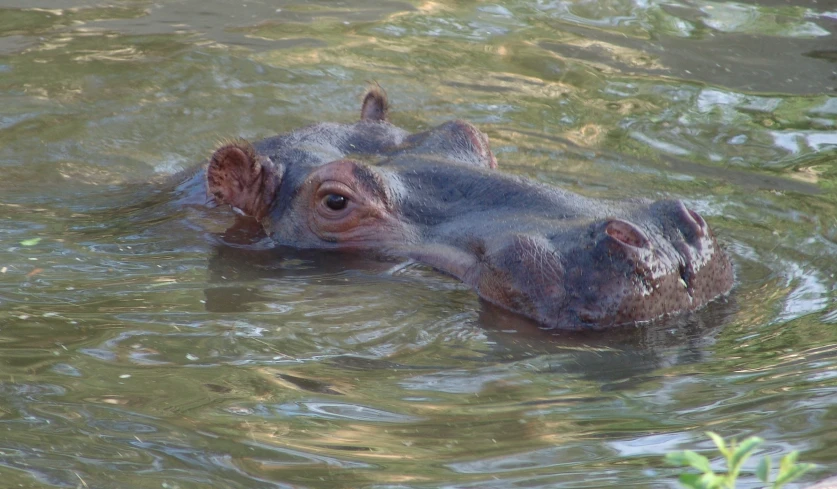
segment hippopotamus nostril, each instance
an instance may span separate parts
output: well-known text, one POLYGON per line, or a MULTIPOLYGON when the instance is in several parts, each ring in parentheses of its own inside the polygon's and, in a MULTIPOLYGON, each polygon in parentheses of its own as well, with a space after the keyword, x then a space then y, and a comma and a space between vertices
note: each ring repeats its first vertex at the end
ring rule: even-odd
POLYGON ((696 212, 690 209, 687 209, 689 216, 693 218, 699 229, 700 235, 701 236, 705 235, 706 229, 707 229, 707 225, 703 218, 696 212))
POLYGON ((688 241, 693 242, 702 238, 706 235, 708 227, 704 219, 696 212, 686 207, 682 201, 677 201, 677 205, 675 210, 674 215, 681 230, 688 241))
POLYGON ((646 248, 650 247, 650 241, 643 231, 630 222, 618 219, 610 220, 605 226, 604 231, 610 237, 623 244, 637 248, 646 248))

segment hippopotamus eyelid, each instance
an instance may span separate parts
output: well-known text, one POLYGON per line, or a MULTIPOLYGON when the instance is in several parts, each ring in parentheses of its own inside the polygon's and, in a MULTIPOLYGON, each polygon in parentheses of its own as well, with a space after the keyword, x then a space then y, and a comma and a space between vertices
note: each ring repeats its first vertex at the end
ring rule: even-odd
POLYGON ((363 186, 380 200, 387 209, 391 208, 388 194, 385 190, 385 186, 381 181, 380 176, 376 174, 373 170, 366 166, 361 164, 356 164, 353 169, 352 173, 358 184, 363 186))

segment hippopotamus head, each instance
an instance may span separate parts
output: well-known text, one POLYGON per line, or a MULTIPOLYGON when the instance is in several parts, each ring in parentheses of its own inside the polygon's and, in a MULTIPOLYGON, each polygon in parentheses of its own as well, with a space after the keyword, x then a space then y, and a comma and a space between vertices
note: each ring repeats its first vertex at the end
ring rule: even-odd
POLYGON ((599 200, 498 171, 486 136, 468 122, 453 121, 414 135, 388 122, 388 104, 384 92, 375 86, 363 99, 360 121, 350 124, 322 123, 253 143, 237 140, 222 145, 211 156, 206 175, 208 192, 216 202, 229 204, 261 222, 274 243, 301 248, 357 251, 414 259, 454 276, 473 287, 482 299, 531 318, 548 328, 591 329, 641 322, 697 308, 730 290, 734 280, 732 265, 703 218, 678 200, 599 200))

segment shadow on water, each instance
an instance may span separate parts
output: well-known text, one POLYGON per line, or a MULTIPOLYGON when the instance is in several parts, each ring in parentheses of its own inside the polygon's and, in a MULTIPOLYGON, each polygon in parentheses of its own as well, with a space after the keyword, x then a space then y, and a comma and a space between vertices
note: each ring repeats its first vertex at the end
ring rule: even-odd
MULTIPOLYGON (((396 266, 396 262, 387 263, 357 254, 295 249, 286 247, 245 246, 239 241, 236 246, 221 244, 214 246, 208 265, 210 283, 217 284, 205 290, 207 311, 222 313, 251 311, 254 304, 275 300, 276 298, 260 294, 258 288, 260 280, 284 280, 292 283, 305 279, 316 278, 318 284, 339 286, 346 285, 344 276, 350 272, 381 273, 396 266)), ((229 230, 218 238, 223 239, 233 238, 240 241, 242 229, 238 227, 229 230)), ((249 230, 256 232, 262 229, 254 226, 249 230)))

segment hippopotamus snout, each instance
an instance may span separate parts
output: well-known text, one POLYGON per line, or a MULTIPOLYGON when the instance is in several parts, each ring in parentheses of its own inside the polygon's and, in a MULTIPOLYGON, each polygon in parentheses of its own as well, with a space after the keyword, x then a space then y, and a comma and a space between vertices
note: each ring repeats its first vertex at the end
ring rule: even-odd
POLYGON ((413 135, 388 123, 386 97, 376 88, 364 98, 360 121, 353 124, 320 124, 252 144, 238 140, 218 148, 207 168, 208 190, 218 203, 228 203, 261 220, 276 243, 303 248, 353 249, 413 258, 461 279, 486 300, 539 321, 547 327, 567 329, 600 328, 651 320, 668 314, 695 309, 731 289, 734 270, 703 218, 680 201, 634 199, 623 201, 593 199, 495 170, 496 162, 485 135, 466 121, 453 121, 413 135))
MULTIPOLYGON (((678 200, 654 201, 635 200, 614 206, 576 196, 571 199, 578 205, 571 212, 567 206, 551 202, 566 197, 565 193, 522 180, 514 182, 524 188, 499 190, 507 207, 493 213, 463 212, 448 221, 429 223, 424 235, 429 238, 413 246, 419 250, 407 254, 454 275, 475 288, 483 299, 513 310, 520 311, 544 324, 563 329, 599 329, 616 325, 651 320, 676 311, 694 310, 717 296, 719 290, 730 290, 733 278, 731 264, 716 242, 704 220, 678 200), (549 205, 534 206, 530 200, 541 192, 540 203, 549 205), (508 208, 508 202, 520 202, 519 208, 508 208)), ((510 183, 498 174, 502 187, 510 183)))
MULTIPOLYGON (((574 250, 574 257, 567 262, 575 264, 566 279, 575 286, 570 303, 562 310, 565 314, 575 310, 578 322, 599 327, 653 319, 677 311, 694 310, 716 297, 719 289, 729 290, 733 282, 733 272, 731 264, 702 218, 678 200, 666 200, 650 203, 646 209, 628 218, 609 219, 592 224, 592 248, 582 246, 574 250)), ((571 316, 564 319, 571 322, 575 319, 571 316)))

